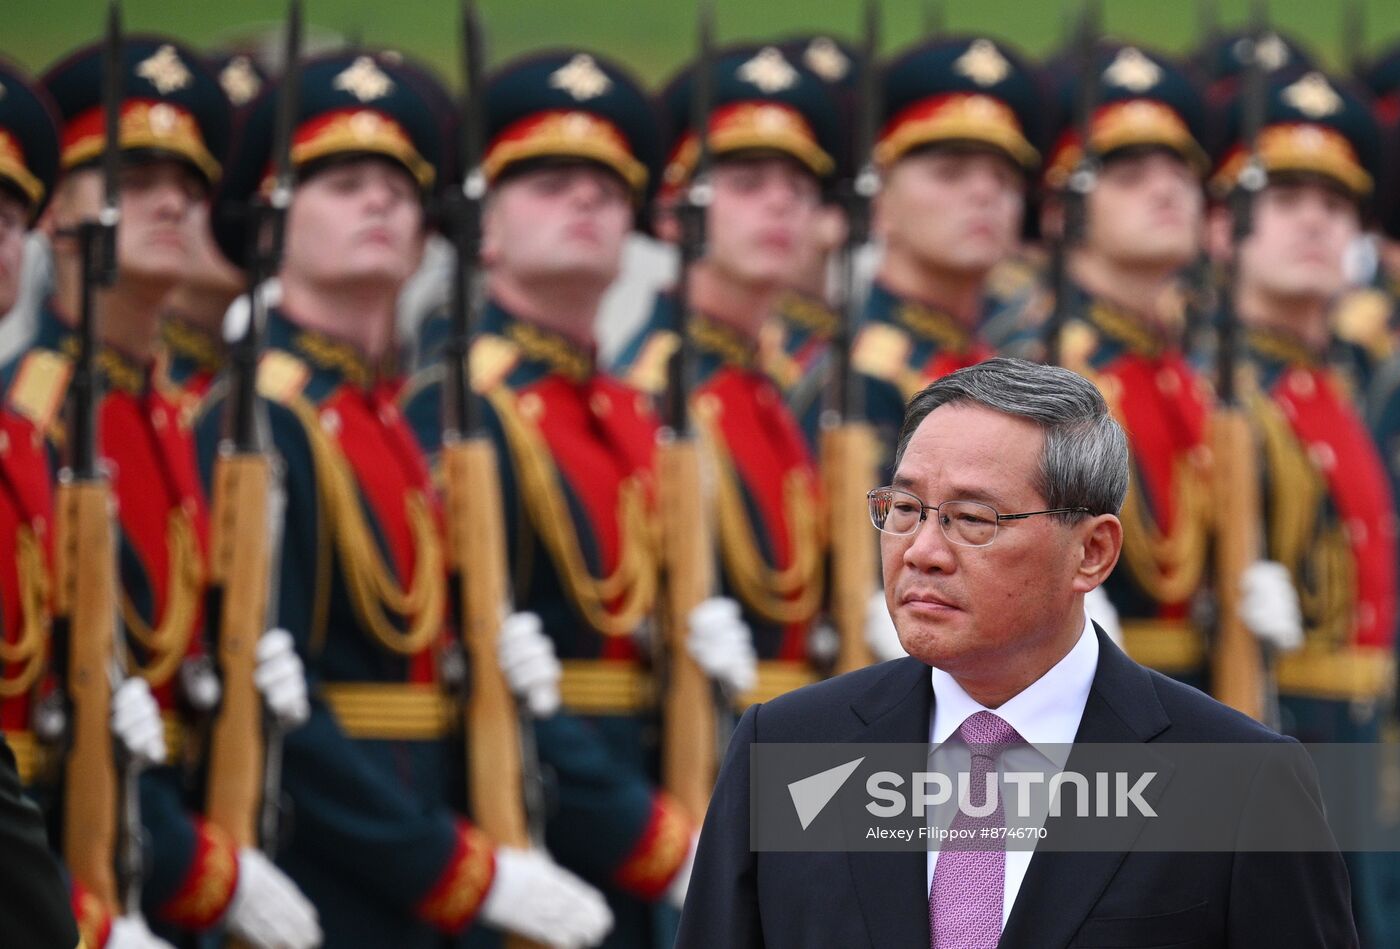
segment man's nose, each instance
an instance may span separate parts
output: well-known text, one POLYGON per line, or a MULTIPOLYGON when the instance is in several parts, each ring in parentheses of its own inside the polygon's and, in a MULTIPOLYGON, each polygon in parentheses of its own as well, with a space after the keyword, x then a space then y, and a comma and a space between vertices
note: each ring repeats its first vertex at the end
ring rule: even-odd
POLYGON ((930 512, 924 521, 920 523, 905 549, 904 560, 906 564, 922 571, 950 572, 956 566, 956 557, 953 550, 953 546, 942 530, 937 512, 930 512))

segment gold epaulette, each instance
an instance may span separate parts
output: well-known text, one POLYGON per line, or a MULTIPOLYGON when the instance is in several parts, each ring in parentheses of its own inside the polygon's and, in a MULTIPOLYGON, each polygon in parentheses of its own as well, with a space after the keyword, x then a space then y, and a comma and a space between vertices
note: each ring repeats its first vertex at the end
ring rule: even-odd
POLYGON ((73 371, 72 359, 51 349, 33 349, 24 356, 8 391, 7 400, 9 406, 32 422, 41 433, 48 434, 61 409, 73 371))
POLYGON ((481 334, 471 345, 469 365, 471 383, 474 390, 478 392, 488 391, 500 385, 520 360, 520 347, 514 342, 496 334, 481 334))
POLYGON ((280 405, 285 405, 301 394, 311 377, 311 370, 302 360, 282 350, 270 350, 263 354, 259 362, 257 382, 258 391, 261 396, 280 405))
POLYGON ((660 330, 651 334, 644 344, 637 358, 626 373, 625 381, 636 389, 655 395, 662 393, 667 386, 667 367, 672 356, 679 347, 680 339, 678 334, 670 330, 660 330))
POLYGON ((896 386, 906 399, 915 394, 922 386, 917 374, 909 369, 908 360, 914 344, 908 332, 885 322, 871 322, 861 329, 852 348, 852 365, 857 371, 896 386))
POLYGON ((1394 348, 1389 325, 1393 302, 1389 296, 1380 290, 1368 287, 1355 290, 1345 294, 1337 303, 1334 312, 1334 323, 1337 335, 1343 340, 1360 346, 1378 360, 1384 360, 1394 353, 1394 348))

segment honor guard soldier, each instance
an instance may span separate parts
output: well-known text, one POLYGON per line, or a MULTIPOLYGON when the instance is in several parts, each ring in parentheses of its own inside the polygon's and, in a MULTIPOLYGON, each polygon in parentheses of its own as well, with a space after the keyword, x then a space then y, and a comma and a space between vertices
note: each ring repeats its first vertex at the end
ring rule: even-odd
MULTIPOLYGON (((668 364, 681 345, 677 326, 684 326, 695 355, 696 377, 688 395, 691 413, 716 482, 721 591, 739 602, 759 660, 757 684, 737 698, 740 709, 813 681, 823 645, 812 641, 824 594, 825 551, 820 476, 798 422, 760 363, 760 341, 792 276, 804 233, 820 213, 822 184, 834 171, 838 117, 822 79, 772 46, 731 50, 715 57, 710 84, 713 94, 707 132, 713 200, 706 212, 706 250, 687 275, 691 313, 683 320, 674 295, 659 296, 649 322, 624 351, 618 369, 635 387, 659 395, 665 387, 668 364)), ((693 66, 672 82, 660 98, 671 132, 657 216, 657 231, 672 241, 681 237, 675 204, 689 184, 700 150, 689 125, 695 75, 693 66)))
MULTIPOLYGON (((1208 108, 1224 106, 1240 93, 1242 81, 1251 61, 1251 36, 1247 30, 1210 37, 1191 57, 1195 74, 1203 84, 1202 92, 1208 108)), ((1256 44, 1258 66, 1266 76, 1283 73, 1293 73, 1315 69, 1315 57, 1297 38, 1269 29, 1256 44)))
MULTIPOLYGON (((319 937, 313 911, 289 880, 251 851, 235 852, 222 829, 203 818, 193 790, 199 760, 193 734, 218 699, 219 683, 207 666, 204 625, 206 512, 196 470, 192 432, 181 421, 176 406, 152 385, 158 350, 160 300, 182 276, 190 241, 191 211, 217 179, 227 132, 227 103, 214 80, 186 49, 158 37, 127 41, 121 49, 125 95, 120 105, 119 225, 115 284, 97 293, 98 452, 110 477, 119 518, 121 618, 131 670, 148 682, 164 712, 172 765, 143 772, 139 805, 152 850, 142 903, 153 921, 173 930, 204 931, 220 923, 257 946, 313 944, 319 937)), ((104 114, 100 98, 102 50, 89 46, 51 69, 42 81, 60 112, 60 178, 41 223, 55 250, 54 296, 42 312, 33 348, 4 370, 6 408, 25 417, 61 452, 67 431, 61 414, 79 346, 76 327, 84 281, 76 226, 98 216, 103 178, 96 164, 105 151, 104 114)), ((289 640, 273 635, 264 643, 269 705, 290 723, 305 704, 304 683, 289 640)))
MULTIPOLYGON (((776 319, 766 325, 761 343, 762 363, 784 394, 796 418, 805 419, 820 412, 826 373, 812 370, 821 365, 828 346, 839 328, 841 317, 832 306, 831 297, 834 258, 846 240, 848 223, 838 188, 829 185, 822 190, 822 203, 812 226, 799 235, 800 246, 789 282, 789 289, 776 304, 776 319)), ((854 145, 850 132, 858 103, 861 55, 848 44, 825 34, 789 39, 779 47, 791 61, 801 63, 825 82, 840 120, 833 158, 837 167, 832 181, 841 182, 851 178, 854 145)))
MULTIPOLYGON (((602 897, 538 851, 498 846, 465 815, 459 693, 463 672, 447 620, 448 582, 442 514, 425 457, 397 404, 403 382, 393 367, 395 306, 400 289, 417 268, 426 236, 425 200, 442 176, 447 129, 430 96, 392 59, 365 52, 313 59, 300 66, 299 109, 288 148, 296 183, 286 221, 279 304, 269 312, 258 370, 259 406, 286 471, 278 614, 305 660, 313 688, 309 723, 285 739, 283 787, 295 809, 295 826, 278 860, 319 907, 328 945, 434 947, 474 937, 488 927, 566 946, 595 945, 611 925, 602 897)), ((276 84, 252 107, 215 216, 215 233, 227 257, 241 262, 247 244, 246 211, 250 197, 272 187, 276 84)), ((506 621, 501 655, 525 656, 511 686, 536 693, 557 689, 557 662, 534 617, 519 614, 506 621)), ((222 425, 222 403, 211 397, 199 423, 202 462, 212 464, 222 425)))
MULTIPOLYGON (((226 311, 246 289, 246 275, 223 256, 214 239, 208 222, 209 206, 203 202, 195 208, 190 258, 184 277, 163 302, 162 334, 163 358, 159 367, 158 384, 190 417, 224 364, 225 348, 222 332, 226 311)), ((207 57, 207 62, 237 115, 267 84, 267 76, 247 54, 235 53, 207 57)))
MULTIPOLYGON (((1374 267, 1363 284, 1348 291, 1336 302, 1334 321, 1338 337, 1363 347, 1370 358, 1378 363, 1392 361, 1400 352, 1396 337, 1400 332, 1400 175, 1395 167, 1400 158, 1400 47, 1394 47, 1369 63, 1362 78, 1372 94, 1375 113, 1382 139, 1382 163, 1376 189, 1374 228, 1370 237, 1374 251, 1374 267)), ((1383 372, 1389 376, 1400 370, 1387 367, 1383 372)))
MULTIPOLYGON (((1301 634, 1292 648, 1278 655, 1272 671, 1280 702, 1281 730, 1306 742, 1378 742, 1383 706, 1394 687, 1394 645, 1397 617, 1397 551, 1395 509, 1384 463, 1364 423, 1359 402, 1365 359, 1357 347, 1338 342, 1329 318, 1331 303, 1346 284, 1346 255, 1359 236, 1376 181, 1379 142, 1374 117, 1362 95, 1314 70, 1272 80, 1267 90, 1256 152, 1268 175, 1268 185, 1254 200, 1251 232, 1239 248, 1233 305, 1242 326, 1242 351, 1249 372, 1241 379, 1242 393, 1259 446, 1261 498, 1268 558, 1283 565, 1301 603, 1301 634)), ((1364 946, 1393 943, 1394 897, 1384 892, 1379 871, 1390 854, 1347 854, 1357 919, 1364 946)), ((1242 106, 1237 100, 1229 111, 1212 185, 1219 194, 1229 193, 1249 156, 1240 138, 1242 106)), ((1323 775, 1347 790, 1349 804, 1360 810, 1378 807, 1372 776, 1346 786, 1347 775, 1323 775)), ((1212 241, 1222 246, 1231 221, 1223 206, 1212 219, 1212 241)))
MULTIPOLYGON (((53 509, 49 465, 42 436, 27 418, 5 407, 0 408, 0 537, 0 601, 3 605, 4 676, 0 676, 0 724, 4 737, 0 759, 0 847, 6 855, 4 878, 0 882, 0 931, 17 944, 63 948, 76 945, 80 930, 86 945, 148 949, 162 944, 150 937, 140 919, 113 921, 105 906, 69 875, 67 888, 47 839, 43 814, 22 796, 38 775, 47 747, 35 736, 36 705, 54 690, 49 671, 52 520, 53 509), (74 929, 74 915, 82 921, 81 930, 74 929)), ((0 310, 8 313, 19 296, 24 238, 50 197, 58 172, 58 131, 48 99, 13 68, 0 64, 0 310)), ((114 724, 122 724, 117 734, 129 750, 162 757, 158 713, 144 683, 131 679, 123 688, 142 693, 131 708, 132 696, 114 701, 114 724)))
MULTIPOLYGON (((1096 108, 1088 122, 1090 147, 1100 163, 1096 185, 1086 198, 1083 236, 1066 253, 1068 294, 1052 322, 1028 320, 1014 351, 1043 355, 1055 334, 1063 364, 1095 380, 1129 437, 1132 465, 1129 493, 1122 512, 1125 538, 1121 564, 1104 586, 1105 598, 1087 602, 1100 623, 1120 622, 1125 648, 1140 662, 1201 687, 1206 687, 1210 531, 1213 517, 1210 497, 1209 388, 1183 352, 1186 326, 1180 273, 1200 254, 1207 158, 1200 143, 1204 104, 1187 74, 1166 58, 1133 46, 1105 47, 1095 55, 1096 108)), ((1080 157, 1080 133, 1071 117, 1081 78, 1067 76, 1056 91, 1062 122, 1052 135, 1045 176, 1047 219, 1063 222, 1064 189, 1080 157)), ((1247 573, 1254 605, 1291 592, 1277 571, 1264 568, 1247 573)))
POLYGON ((906 52, 884 67, 882 119, 874 156, 883 180, 875 204, 874 230, 883 245, 883 254, 852 349, 852 364, 865 379, 865 411, 881 442, 881 467, 888 466, 906 401, 933 380, 993 354, 979 335, 990 272, 1016 250, 1021 228, 1028 177, 1039 164, 1035 146, 1038 96, 1031 74, 1018 55, 996 40, 980 37, 940 40, 906 52))
MULTIPOLYGON (((598 369, 594 333, 601 298, 619 274, 623 246, 660 167, 651 101, 626 72, 606 60, 580 51, 524 58, 501 69, 487 82, 483 170, 488 184, 482 248, 488 300, 470 351, 470 380, 484 402, 501 472, 511 583, 517 607, 537 614, 562 663, 562 710, 535 723, 540 760, 558 776, 557 804, 547 818, 546 841, 559 860, 605 891, 617 922, 606 946, 667 946, 683 894, 696 826, 672 798, 656 789, 661 771, 654 723, 658 687, 652 669, 659 574, 653 462, 658 427, 648 398, 598 369)), ((712 599, 693 617, 689 648, 711 673, 745 685, 752 679, 753 653, 733 602, 712 599)), ((425 447, 436 452, 442 435, 444 318, 424 326, 425 351, 437 356, 417 377, 406 408, 425 447)))

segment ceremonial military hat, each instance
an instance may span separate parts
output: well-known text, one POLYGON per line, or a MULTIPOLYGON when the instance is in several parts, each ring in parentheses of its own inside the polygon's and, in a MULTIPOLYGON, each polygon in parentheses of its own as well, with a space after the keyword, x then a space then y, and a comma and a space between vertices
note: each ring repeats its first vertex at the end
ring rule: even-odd
POLYGON ((900 55, 884 67, 882 125, 875 148, 875 160, 885 168, 914 149, 933 144, 974 144, 993 148, 1007 154, 1016 164, 1029 170, 1039 162, 1039 154, 1033 143, 1039 101, 1033 75, 1019 56, 999 41, 984 37, 947 38, 921 45, 900 55))
MULTIPOLYGON (((1248 66, 1249 34, 1243 30, 1217 36, 1208 40, 1192 57, 1192 61, 1204 84, 1206 100, 1213 105, 1228 100, 1235 92, 1248 66)), ((1258 48, 1259 64, 1266 75, 1304 71, 1315 68, 1315 58, 1295 39, 1273 30, 1264 32, 1258 48)))
POLYGON ((262 91, 269 81, 269 75, 249 53, 224 51, 208 54, 206 61, 218 80, 219 84, 235 110, 248 106, 262 91))
MULTIPOLYGON (((444 172, 444 134, 441 111, 434 101, 438 96, 424 93, 423 85, 432 81, 424 72, 404 68, 396 57, 361 52, 332 54, 302 63, 297 117, 293 128, 290 155, 293 168, 301 175, 339 157, 380 156, 403 166, 426 194, 444 172)), ((246 257, 246 210, 253 193, 270 186, 275 159, 272 153, 280 79, 270 83, 247 108, 222 186, 217 195, 212 229, 223 253, 234 263, 246 257)))
POLYGON ((659 167, 659 146, 654 109, 647 95, 624 69, 600 56, 580 51, 561 51, 532 55, 505 65, 489 78, 485 92, 485 148, 482 167, 489 181, 495 181, 512 168, 547 159, 578 159, 594 162, 618 174, 640 197, 654 180, 659 167))
MULTIPOLYGON (((1380 135, 1366 95, 1315 70, 1300 73, 1277 74, 1270 79, 1266 90, 1263 124, 1258 135, 1257 148, 1265 169, 1271 174, 1292 173, 1318 175, 1335 182, 1359 199, 1369 198, 1374 188, 1380 153, 1380 135)), ((1229 193, 1248 158, 1245 143, 1240 140, 1243 103, 1238 95, 1223 109, 1221 142, 1216 149, 1216 170, 1211 180, 1212 191, 1219 196, 1229 193)))
MULTIPOLYGON (((715 158, 750 151, 772 151, 790 156, 821 179, 835 172, 839 122, 836 107, 824 81, 806 66, 789 58, 775 45, 730 48, 716 56, 712 66, 711 83, 712 105, 706 139, 715 158)), ((671 81, 660 95, 667 144, 663 188, 683 186, 693 169, 699 153, 691 123, 691 105, 696 68, 692 64, 671 81)))
MULTIPOLYGON (((1161 148, 1180 156, 1203 176, 1210 168, 1203 144, 1205 116, 1202 98, 1188 70, 1161 54, 1132 45, 1102 45, 1096 52, 1097 82, 1094 111, 1089 123, 1089 139, 1094 152, 1103 159, 1128 148, 1161 148)), ((1052 91, 1052 120, 1048 128, 1045 182, 1051 188, 1063 188, 1081 153, 1081 130, 1077 127, 1075 104, 1081 80, 1070 61, 1064 58, 1048 70, 1046 84, 1052 91)))
POLYGON ((20 72, 0 62, 0 185, 16 192, 30 210, 30 220, 37 217, 51 193, 58 172, 59 142, 56 118, 46 94, 28 84, 20 72))
POLYGON ((838 137, 833 154, 837 177, 844 180, 853 174, 854 122, 859 112, 860 78, 865 67, 861 53, 847 42, 827 34, 813 34, 787 38, 778 45, 780 49, 792 62, 799 62, 824 81, 837 111, 838 123, 838 137))
MULTIPOLYGON (((155 36, 128 37, 123 43, 123 94, 120 123, 120 142, 123 153, 174 158, 188 164, 211 186, 219 180, 229 136, 231 106, 214 75, 197 55, 171 39, 155 36)), ((99 43, 81 49, 51 68, 41 80, 60 112, 61 169, 69 170, 101 159, 105 141, 102 90, 103 50, 99 43)))

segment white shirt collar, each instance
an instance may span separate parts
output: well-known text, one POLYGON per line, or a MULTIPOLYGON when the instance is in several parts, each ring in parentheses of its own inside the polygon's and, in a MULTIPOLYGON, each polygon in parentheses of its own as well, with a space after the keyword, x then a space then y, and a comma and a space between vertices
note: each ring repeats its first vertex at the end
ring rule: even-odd
MULTIPOLYGON (((1070 746, 1077 733, 1097 667, 1099 644, 1094 628, 1086 616, 1085 627, 1075 645, 1058 663, 1019 693, 996 709, 987 709, 966 693, 951 674, 937 668, 932 669, 934 708, 930 725, 930 744, 937 746, 948 740, 968 717, 979 711, 991 711, 1009 724, 1028 742, 1044 754, 1049 750, 1041 746, 1070 746)), ((1046 754, 1055 759, 1063 756, 1046 754)))

